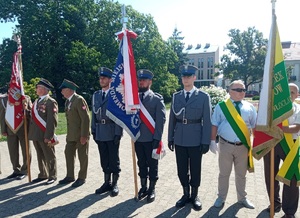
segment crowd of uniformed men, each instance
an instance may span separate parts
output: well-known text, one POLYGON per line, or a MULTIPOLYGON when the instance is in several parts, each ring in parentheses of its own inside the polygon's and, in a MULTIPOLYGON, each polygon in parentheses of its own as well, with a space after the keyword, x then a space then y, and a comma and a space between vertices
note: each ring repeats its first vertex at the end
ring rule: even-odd
MULTIPOLYGON (((229 98, 219 103, 213 113, 211 109, 210 95, 194 87, 196 67, 192 66, 180 66, 183 89, 173 94, 168 125, 168 147, 171 151, 175 151, 178 177, 183 190, 183 196, 176 202, 175 207, 183 207, 188 203, 192 203, 194 210, 202 210, 202 204, 198 196, 198 191, 201 181, 201 167, 202 155, 210 150, 214 153, 219 152, 219 163, 218 196, 214 204, 215 207, 222 207, 226 199, 229 185, 229 178, 233 164, 235 169, 237 201, 247 208, 253 209, 254 205, 246 197, 246 176, 247 170, 251 171, 248 160, 250 145, 244 139, 249 137, 255 125, 257 113, 255 107, 250 103, 244 100, 246 88, 243 82, 239 80, 233 81, 228 88, 229 98), (219 138, 219 143, 215 143, 217 134, 219 138)), ((92 103, 92 116, 90 121, 89 108, 84 98, 76 93, 77 86, 74 82, 64 79, 59 88, 65 99, 65 113, 67 121, 67 130, 65 152, 67 174, 58 184, 66 184, 72 183, 72 187, 78 187, 85 183, 87 175, 90 133, 97 144, 100 156, 101 167, 104 174, 104 183, 94 192, 98 195, 109 191, 112 197, 117 196, 119 192, 117 183, 121 169, 120 167, 119 148, 123 130, 120 126, 108 117, 106 113, 110 87, 112 80, 112 72, 109 68, 101 67, 98 75, 101 88, 93 94, 92 103), (76 151, 80 164, 80 169, 76 177, 74 170, 76 151)), ((156 196, 155 187, 158 180, 158 159, 152 156, 153 152, 160 146, 166 117, 166 111, 163 97, 151 90, 153 74, 150 70, 144 69, 137 71, 140 102, 144 107, 155 125, 154 131, 142 120, 140 124, 140 136, 134 143, 139 172, 140 182, 140 188, 137 196, 139 200, 146 198, 148 203, 153 202, 156 196)), ((24 107, 28 116, 28 139, 32 141, 36 150, 39 173, 31 182, 36 183, 44 181, 48 185, 54 183, 57 179, 55 147, 58 142, 55 133, 58 120, 58 106, 56 100, 49 96, 49 91, 54 88, 48 80, 41 78, 35 87, 38 98, 32 104, 30 98, 26 97, 24 107)), ((7 126, 4 119, 7 101, 7 95, 2 95, 0 107, 1 133, 6 136, 13 172, 7 179, 23 179, 27 174, 27 164, 25 142, 24 125, 15 134, 7 126), (23 163, 19 164, 19 144, 22 151, 23 163)), ((297 210, 299 198, 299 188, 293 178, 290 187, 284 186, 282 204, 279 196, 278 183, 276 187, 275 212, 281 211, 281 207, 285 213, 284 217, 294 217, 297 210)), ((294 104, 293 118, 290 124, 290 128, 286 127, 286 132, 293 133, 297 138, 300 127, 300 111, 298 105, 294 104)), ((277 149, 280 154, 276 163, 286 157, 277 144, 277 149)), ((299 88, 294 84, 290 84, 291 92, 299 93, 299 88)), ((270 189, 268 185, 269 175, 265 175, 269 194, 270 189)), ((264 166, 269 169, 267 161, 264 166)), ((31 154, 29 149, 29 158, 31 154)))

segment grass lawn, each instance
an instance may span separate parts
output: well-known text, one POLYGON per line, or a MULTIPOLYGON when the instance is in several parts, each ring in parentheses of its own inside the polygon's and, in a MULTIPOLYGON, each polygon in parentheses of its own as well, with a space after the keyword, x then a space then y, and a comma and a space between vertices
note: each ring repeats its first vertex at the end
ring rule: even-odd
MULTIPOLYGON (((66 134, 67 130, 67 126, 65 114, 64 112, 60 112, 62 113, 58 113, 58 125, 55 132, 57 135, 66 134)), ((6 137, 1 135, 0 137, 0 141, 6 141, 6 137)))

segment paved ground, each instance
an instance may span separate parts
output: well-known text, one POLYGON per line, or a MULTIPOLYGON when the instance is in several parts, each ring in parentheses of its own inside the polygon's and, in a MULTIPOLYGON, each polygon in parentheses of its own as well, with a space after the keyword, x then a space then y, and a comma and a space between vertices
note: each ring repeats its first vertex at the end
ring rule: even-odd
MULTIPOLYGON (((90 142, 88 178, 86 182, 83 186, 74 189, 68 185, 64 186, 58 185, 58 182, 48 186, 42 184, 29 184, 27 178, 21 181, 4 179, 5 177, 12 173, 11 165, 9 159, 7 147, 5 142, 0 143, 2 172, 0 176, 0 217, 115 217, 196 217, 211 218, 218 217, 231 218, 235 217, 250 218, 256 217, 263 218, 269 217, 269 215, 264 209, 269 205, 264 183, 263 169, 262 161, 255 161, 255 173, 247 174, 247 187, 248 197, 257 207, 253 210, 244 208, 236 202, 236 193, 235 188, 234 175, 231 176, 229 194, 224 207, 220 209, 213 208, 213 204, 216 198, 217 190, 218 165, 217 156, 209 152, 204 156, 202 166, 202 179, 201 186, 199 190, 199 196, 203 204, 203 209, 195 212, 190 204, 179 210, 174 207, 175 203, 182 195, 182 191, 177 176, 175 160, 175 155, 168 150, 164 159, 160 161, 159 170, 159 174, 160 178, 157 183, 156 191, 157 195, 156 200, 149 205, 145 200, 137 202, 133 199, 134 195, 134 189, 133 170, 131 150, 131 141, 126 132, 121 141, 120 155, 122 171, 120 176, 119 183, 120 194, 116 197, 112 198, 108 194, 98 195, 93 192, 103 183, 103 174, 100 168, 98 151, 95 142, 90 142)), ((64 150, 65 134, 58 137, 61 143, 56 147, 58 174, 58 180, 64 178, 66 171, 65 165, 64 150)), ((31 167, 32 179, 37 177, 37 168, 36 153, 34 147, 32 147, 32 162, 31 167)), ((167 137, 166 126, 164 136, 164 143, 167 144, 166 135, 167 137)), ((283 216, 282 212, 275 214, 275 218, 283 216)), ((76 171, 78 171, 78 159, 76 159, 76 171)), ((297 215, 300 218, 300 208, 297 215)))

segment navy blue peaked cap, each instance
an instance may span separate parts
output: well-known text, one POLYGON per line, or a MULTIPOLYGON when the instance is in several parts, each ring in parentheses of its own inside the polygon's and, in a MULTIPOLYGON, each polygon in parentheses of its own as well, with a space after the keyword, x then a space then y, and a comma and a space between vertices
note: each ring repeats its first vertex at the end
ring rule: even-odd
POLYGON ((106 67, 100 67, 98 73, 99 77, 102 76, 108 77, 111 78, 112 76, 112 72, 113 74, 112 70, 106 67))
POLYGON ((181 67, 180 65, 179 72, 180 72, 182 76, 188 76, 195 75, 195 74, 198 69, 198 68, 192 65, 182 65, 181 67))
POLYGON ((137 73, 138 79, 148 79, 152 80, 152 79, 154 75, 153 74, 150 70, 144 69, 140 69, 142 70, 138 70, 137 73))

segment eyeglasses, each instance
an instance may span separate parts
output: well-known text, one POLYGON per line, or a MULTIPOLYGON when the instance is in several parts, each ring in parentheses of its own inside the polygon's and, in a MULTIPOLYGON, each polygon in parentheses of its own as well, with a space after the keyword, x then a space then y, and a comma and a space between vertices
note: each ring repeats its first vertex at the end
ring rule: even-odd
POLYGON ((238 88, 233 88, 235 89, 230 89, 237 92, 246 92, 246 89, 238 88))

